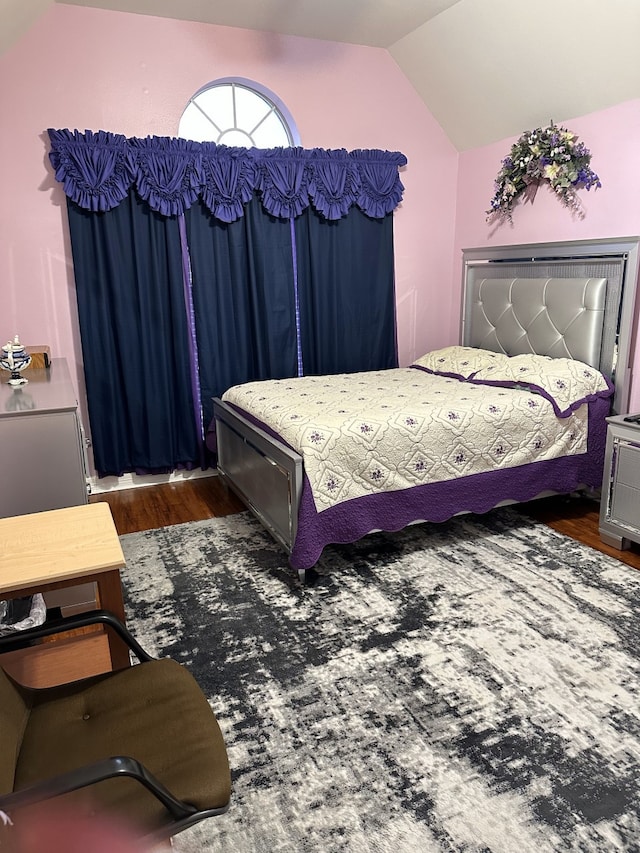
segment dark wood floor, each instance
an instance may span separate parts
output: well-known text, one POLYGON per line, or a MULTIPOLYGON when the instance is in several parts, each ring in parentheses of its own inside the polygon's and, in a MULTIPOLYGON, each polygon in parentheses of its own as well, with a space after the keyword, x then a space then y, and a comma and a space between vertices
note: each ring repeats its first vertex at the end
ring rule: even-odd
MULTIPOLYGON (((192 478, 174 483, 123 490, 91 496, 91 502, 106 501, 110 505, 118 534, 124 534, 174 524, 223 516, 243 511, 244 507, 237 497, 224 485, 219 477, 192 478)), ((558 531, 587 545, 610 555, 635 568, 640 570, 640 546, 634 545, 629 550, 619 551, 601 543, 598 531, 598 504, 592 500, 575 498, 549 498, 531 502, 518 508, 524 514, 549 525, 558 531)))
POLYGON ((90 502, 105 501, 110 505, 117 531, 120 535, 163 526, 223 516, 243 511, 245 507, 216 475, 164 484, 115 491, 91 496, 90 502))

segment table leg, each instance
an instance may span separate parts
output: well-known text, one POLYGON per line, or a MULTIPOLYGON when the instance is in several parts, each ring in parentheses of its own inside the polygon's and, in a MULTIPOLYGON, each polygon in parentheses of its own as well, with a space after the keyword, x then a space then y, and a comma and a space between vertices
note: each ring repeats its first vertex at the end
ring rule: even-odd
MULTIPOLYGON (((98 606, 112 613, 124 623, 125 619, 124 603, 119 569, 98 573, 95 578, 97 590, 98 606)), ((107 630, 112 666, 114 670, 129 667, 130 663, 129 651, 125 643, 111 631, 107 630)))

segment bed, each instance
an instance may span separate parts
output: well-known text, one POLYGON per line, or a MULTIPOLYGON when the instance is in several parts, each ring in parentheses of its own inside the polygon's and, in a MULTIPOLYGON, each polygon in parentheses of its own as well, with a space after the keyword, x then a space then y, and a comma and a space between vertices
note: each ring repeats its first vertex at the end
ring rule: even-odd
POLYGON ((429 351, 406 367, 359 374, 266 381, 235 386, 215 400, 211 434, 215 436, 219 473, 289 554, 289 562, 304 581, 305 571, 316 563, 327 544, 353 542, 375 530, 395 531, 418 521, 440 522, 462 512, 483 513, 498 505, 600 487, 606 435, 606 416, 624 407, 632 301, 624 296, 624 284, 635 271, 635 243, 618 254, 608 242, 600 265, 594 262, 592 247, 554 246, 554 256, 513 257, 523 247, 511 247, 502 258, 474 256, 471 249, 465 259, 460 344, 429 351))

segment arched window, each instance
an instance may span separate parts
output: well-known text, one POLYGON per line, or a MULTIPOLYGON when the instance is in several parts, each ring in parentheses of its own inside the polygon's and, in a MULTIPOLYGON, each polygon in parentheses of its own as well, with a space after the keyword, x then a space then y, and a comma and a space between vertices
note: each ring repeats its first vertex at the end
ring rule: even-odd
POLYGON ((200 142, 211 141, 226 146, 267 148, 296 146, 300 144, 300 138, 293 118, 283 103, 271 92, 261 85, 249 80, 234 77, 220 79, 207 84, 192 96, 180 119, 178 136, 200 142))

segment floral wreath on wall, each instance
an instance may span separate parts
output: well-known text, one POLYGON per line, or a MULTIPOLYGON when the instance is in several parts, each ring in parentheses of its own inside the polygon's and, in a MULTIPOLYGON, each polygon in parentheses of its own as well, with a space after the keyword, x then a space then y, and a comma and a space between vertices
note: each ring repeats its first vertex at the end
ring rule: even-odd
POLYGON ((502 162, 502 166, 495 180, 493 197, 490 210, 486 211, 488 222, 499 221, 512 221, 513 208, 520 197, 529 198, 532 202, 539 184, 546 181, 563 204, 579 216, 584 216, 577 193, 579 189, 600 188, 601 184, 599 177, 590 167, 591 153, 573 132, 551 122, 549 126, 525 132, 512 146, 509 154, 502 162))

